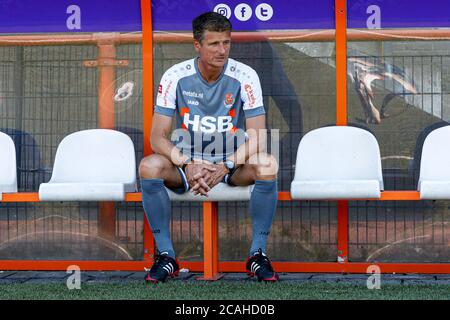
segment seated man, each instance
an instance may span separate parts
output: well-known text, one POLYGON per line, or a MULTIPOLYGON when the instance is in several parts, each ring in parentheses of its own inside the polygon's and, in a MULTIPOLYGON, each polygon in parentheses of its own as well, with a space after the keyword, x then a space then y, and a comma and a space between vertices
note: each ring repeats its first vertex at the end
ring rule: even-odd
POLYGON ((139 169, 140 174, 144 208, 154 236, 159 253, 155 258, 154 264, 145 279, 151 282, 165 281, 168 276, 177 276, 179 268, 169 233, 171 205, 165 186, 178 193, 184 193, 190 189, 195 195, 208 196, 209 191, 221 181, 232 186, 246 186, 255 184, 250 201, 250 214, 252 218, 253 237, 246 268, 249 275, 256 275, 259 281, 278 281, 278 276, 274 271, 266 254, 266 245, 277 203, 277 178, 278 164, 273 156, 265 153, 265 112, 262 101, 262 93, 258 76, 255 71, 246 65, 228 58, 231 41, 231 24, 227 18, 214 12, 209 12, 201 15, 193 20, 194 47, 199 56, 175 65, 166 71, 159 85, 151 135, 151 143, 154 153, 141 161, 139 169), (182 139, 169 139, 174 113, 176 117, 177 132, 182 139), (217 142, 213 152, 207 153, 211 139, 217 142))

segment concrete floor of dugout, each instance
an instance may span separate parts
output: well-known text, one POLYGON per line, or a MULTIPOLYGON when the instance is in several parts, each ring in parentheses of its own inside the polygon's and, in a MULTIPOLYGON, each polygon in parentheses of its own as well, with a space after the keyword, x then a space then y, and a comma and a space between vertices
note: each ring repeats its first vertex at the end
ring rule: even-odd
MULTIPOLYGON (((53 271, 49 272, 43 271, 0 271, 0 284, 23 283, 56 283, 60 282, 65 283, 67 279, 72 273, 67 273, 63 271, 53 271)), ((280 273, 280 282, 313 282, 344 283, 366 285, 369 274, 339 274, 305 273, 280 273)), ((411 285, 439 285, 450 285, 450 275, 446 274, 381 274, 381 283, 386 284, 411 285)), ((143 282, 145 272, 134 272, 112 271, 105 272, 81 271, 81 283, 130 283, 143 282)), ((226 273, 220 281, 227 281, 241 282, 256 281, 256 279, 247 277, 245 273, 226 273)), ((179 277, 170 281, 184 281, 195 282, 197 277, 201 276, 201 273, 182 272, 179 277)))

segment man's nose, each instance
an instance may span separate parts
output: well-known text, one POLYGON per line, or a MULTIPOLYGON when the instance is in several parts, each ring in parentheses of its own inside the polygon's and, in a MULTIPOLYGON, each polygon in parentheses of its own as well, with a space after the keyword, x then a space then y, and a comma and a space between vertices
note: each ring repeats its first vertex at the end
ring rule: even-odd
POLYGON ((226 50, 226 46, 223 44, 219 44, 219 48, 218 50, 220 54, 225 54, 226 50))

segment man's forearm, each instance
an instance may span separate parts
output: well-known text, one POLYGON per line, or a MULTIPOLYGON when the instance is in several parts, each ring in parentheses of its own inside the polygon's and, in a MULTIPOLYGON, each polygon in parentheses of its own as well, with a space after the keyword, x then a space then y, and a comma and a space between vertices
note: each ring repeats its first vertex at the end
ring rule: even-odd
POLYGON ((190 158, 182 153, 180 149, 173 145, 173 144, 170 140, 163 136, 156 139, 152 139, 152 147, 153 151, 164 156, 170 160, 174 165, 180 167, 190 158))

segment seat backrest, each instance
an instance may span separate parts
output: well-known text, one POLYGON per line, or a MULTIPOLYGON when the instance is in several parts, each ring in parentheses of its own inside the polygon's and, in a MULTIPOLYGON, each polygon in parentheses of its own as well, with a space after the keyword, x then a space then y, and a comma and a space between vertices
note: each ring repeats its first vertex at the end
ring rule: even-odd
POLYGON ((14 143, 16 151, 17 175, 17 179, 18 189, 22 191, 34 191, 38 189, 40 184, 49 180, 51 173, 51 168, 46 168, 42 162, 40 148, 35 139, 30 133, 20 130, 12 128, 0 128, 0 132, 5 133, 11 137, 14 143))
POLYGON ((436 129, 429 133, 424 142, 422 150, 422 154, 420 166, 419 186, 421 180, 450 181, 450 150, 449 146, 450 138, 450 126, 445 126, 440 128, 436 129))
POLYGON ((17 192, 17 180, 16 157, 16 152, 14 143, 10 136, 0 131, 0 193, 5 192, 17 192))
POLYGON ((128 183, 135 183, 136 179, 136 164, 134 146, 130 138, 125 134, 114 130, 104 129, 92 129, 77 132, 69 135, 64 138, 59 145, 56 154, 52 175, 50 182, 59 183, 96 182, 102 182, 109 183, 113 182, 128 183))
POLYGON ((418 136, 416 140, 416 144, 414 152, 414 158, 411 165, 410 169, 412 170, 412 174, 414 178, 414 182, 417 183, 420 176, 421 156, 422 158, 423 147, 425 140, 431 132, 442 127, 450 125, 447 121, 439 121, 428 126, 423 129, 418 136))
POLYGON ((373 134, 365 130, 358 128, 346 126, 333 126, 316 129, 311 131, 306 134, 301 141, 298 147, 294 181, 316 181, 351 180, 378 180, 380 184, 380 189, 383 190, 383 183, 381 162, 379 146, 376 139, 373 134))

